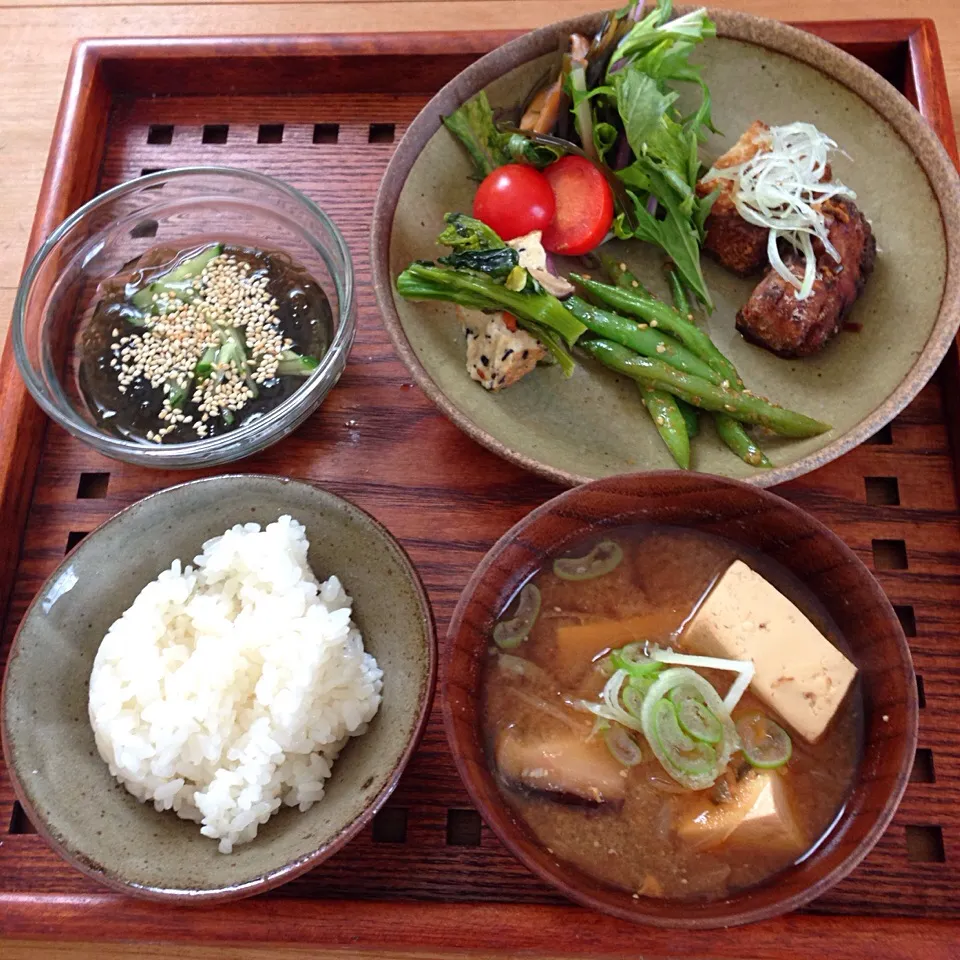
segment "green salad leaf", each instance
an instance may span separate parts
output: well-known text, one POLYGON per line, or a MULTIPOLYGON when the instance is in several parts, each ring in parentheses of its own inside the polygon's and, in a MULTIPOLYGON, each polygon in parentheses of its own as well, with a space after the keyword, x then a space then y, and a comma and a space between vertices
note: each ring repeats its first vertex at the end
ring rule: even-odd
POLYGON ((510 136, 499 131, 494 120, 493 112, 485 92, 481 92, 448 116, 443 118, 444 125, 460 139, 470 155, 480 179, 484 178, 496 168, 511 162, 511 155, 508 149, 510 136))
POLYGON ((707 130, 713 130, 708 91, 700 75, 700 67, 688 61, 695 46, 717 31, 702 8, 671 21, 672 7, 670 0, 661 0, 655 9, 629 30, 611 55, 605 85, 613 92, 607 99, 615 106, 634 160, 617 173, 627 188, 633 207, 633 223, 621 212, 615 223, 615 233, 622 238, 635 237, 658 245, 671 257, 684 283, 709 309, 713 306, 700 266, 699 256, 706 217, 716 197, 699 198, 695 192, 700 170, 698 147, 707 130), (673 83, 694 83, 702 90, 699 106, 687 118, 681 115, 677 106, 679 95, 673 83))
POLYGON ((506 247, 505 243, 495 231, 480 220, 458 212, 448 212, 443 218, 447 226, 436 239, 439 245, 450 247, 456 252, 494 250, 506 247))

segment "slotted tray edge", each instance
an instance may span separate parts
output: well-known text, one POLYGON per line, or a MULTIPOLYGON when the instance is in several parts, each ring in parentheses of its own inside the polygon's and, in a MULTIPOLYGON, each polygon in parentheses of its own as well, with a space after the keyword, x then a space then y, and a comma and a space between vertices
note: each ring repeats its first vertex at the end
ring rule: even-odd
MULTIPOLYGON (((960 921, 797 914, 738 930, 733 937, 695 931, 673 932, 639 927, 571 906, 287 900, 242 901, 209 909, 177 909, 109 894, 74 896, 23 894, 0 895, 0 934, 10 937, 183 941, 310 943, 347 950, 448 951, 455 954, 622 957, 625 949, 675 956, 706 954, 717 957, 806 958, 829 942, 831 958, 957 960, 960 921)), ((369 71, 372 59, 387 63, 419 55, 461 55, 468 61, 515 36, 516 32, 486 31, 461 33, 336 35, 306 38, 282 37, 80 41, 71 60, 27 253, 28 259, 54 227, 95 192, 107 136, 106 121, 114 96, 150 93, 185 94, 200 92, 213 69, 232 93, 307 92, 326 78, 330 65, 355 78, 369 71)), ((6 610, 37 473, 47 420, 29 397, 17 373, 9 334, 0 361, 0 527, 6 532, 0 559, 0 610, 6 610)), ((932 20, 886 20, 796 24, 841 46, 907 44, 906 88, 957 164, 957 149, 939 44, 932 20)), ((960 397, 956 388, 944 391, 954 456, 960 448, 960 397)), ((956 343, 940 367, 949 388, 960 382, 956 343)), ((403 79, 414 91, 430 90, 430 77, 413 72, 403 79)))

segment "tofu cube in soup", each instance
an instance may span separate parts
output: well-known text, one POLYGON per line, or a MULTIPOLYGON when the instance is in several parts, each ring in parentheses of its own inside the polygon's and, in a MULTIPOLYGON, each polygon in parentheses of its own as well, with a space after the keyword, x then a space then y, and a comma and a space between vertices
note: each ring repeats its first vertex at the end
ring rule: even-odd
POLYGON ((843 700, 856 674, 856 668, 811 622, 790 600, 742 561, 737 560, 727 570, 704 601, 683 634, 684 645, 696 653, 739 660, 752 660, 756 671, 750 687, 753 693, 810 744, 820 739, 843 700))
POLYGON ((723 844, 741 849, 752 848, 781 852, 788 855, 799 855, 806 848, 806 840, 797 823, 783 777, 775 771, 755 771, 749 773, 732 787, 730 795, 724 802, 717 802, 709 795, 699 794, 681 806, 675 822, 678 837, 696 849, 710 849, 723 844))

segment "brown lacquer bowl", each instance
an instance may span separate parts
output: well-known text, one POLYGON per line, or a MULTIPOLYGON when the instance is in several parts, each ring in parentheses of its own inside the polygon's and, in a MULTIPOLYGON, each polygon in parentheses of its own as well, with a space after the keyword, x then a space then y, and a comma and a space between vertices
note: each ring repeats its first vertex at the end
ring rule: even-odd
POLYGON ((625 919, 667 927, 711 928, 768 919, 800 907, 819 896, 854 869, 876 843, 891 820, 907 784, 917 742, 918 702, 911 656, 898 619, 877 581, 846 545, 824 525, 785 500, 744 483, 677 472, 660 472, 601 479, 564 493, 535 510, 504 535, 487 554, 464 589, 449 627, 444 663, 442 697, 447 734, 461 775, 477 808, 501 840, 530 869, 576 902, 625 919), (481 733, 481 674, 495 619, 522 582, 549 557, 592 530, 638 523, 671 525, 718 535, 768 556, 796 576, 820 600, 848 642, 861 676, 864 710, 864 751, 851 796, 827 838, 805 860, 760 885, 723 900, 699 903, 635 897, 629 892, 609 887, 552 856, 513 814, 503 799, 488 764, 481 733))

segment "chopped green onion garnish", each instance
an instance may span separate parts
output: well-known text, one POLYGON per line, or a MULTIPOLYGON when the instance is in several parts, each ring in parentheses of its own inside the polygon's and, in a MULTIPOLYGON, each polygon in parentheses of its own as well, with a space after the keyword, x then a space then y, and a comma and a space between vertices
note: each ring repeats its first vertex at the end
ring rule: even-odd
POLYGON ((605 730, 603 734, 604 740, 611 754, 623 765, 627 767, 637 766, 642 760, 642 752, 638 744, 623 727, 614 725, 605 730))
POLYGON ((539 614, 541 603, 540 590, 532 583, 527 583, 520 591, 517 610, 514 616, 508 620, 502 620, 494 626, 493 636, 495 643, 502 649, 513 649, 520 645, 529 634, 533 627, 539 614))
POLYGON ((723 728, 719 721, 709 709, 698 689, 690 685, 685 684, 674 688, 668 695, 676 710, 679 725, 686 734, 696 740, 711 744, 719 743, 723 735, 723 728))
POLYGON ((654 737, 659 748, 658 757, 672 775, 671 767, 682 775, 693 777, 717 774, 717 757, 715 749, 707 743, 695 741, 685 734, 679 725, 676 708, 669 699, 661 699, 656 704, 652 713, 652 721, 654 737))
POLYGON ((681 785, 693 791, 710 787, 728 763, 733 752, 739 748, 739 737, 730 716, 717 692, 707 680, 688 667, 673 667, 663 671, 653 682, 644 699, 641 716, 643 731, 655 754, 667 773, 681 785), (701 698, 707 709, 720 724, 722 735, 716 745, 692 739, 680 726, 676 705, 668 698, 673 689, 690 686, 701 698), (712 756, 712 764, 705 763, 712 756))
POLYGON ((666 664, 724 670, 739 673, 738 678, 731 687, 723 701, 727 714, 733 711, 755 675, 755 667, 752 660, 739 660, 678 653, 670 649, 654 647, 650 653, 651 659, 666 664))
POLYGON ((760 712, 751 712, 737 719, 736 728, 741 740, 741 748, 746 759, 753 766, 760 769, 773 769, 786 765, 792 754, 792 741, 787 732, 778 724, 760 712))
POLYGON ((592 579, 609 573, 619 565, 623 557, 622 548, 616 542, 607 540, 596 544, 586 556, 578 558, 564 557, 555 559, 553 563, 553 572, 560 579, 575 581, 592 579))

